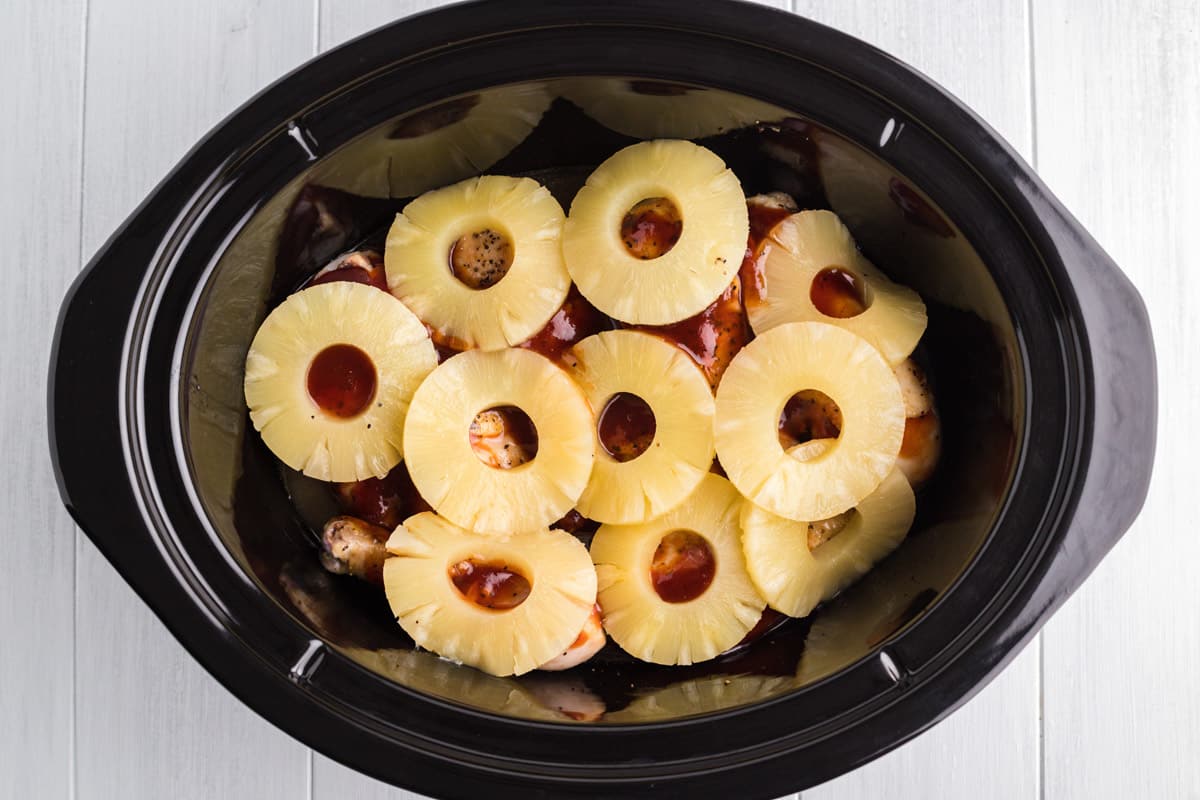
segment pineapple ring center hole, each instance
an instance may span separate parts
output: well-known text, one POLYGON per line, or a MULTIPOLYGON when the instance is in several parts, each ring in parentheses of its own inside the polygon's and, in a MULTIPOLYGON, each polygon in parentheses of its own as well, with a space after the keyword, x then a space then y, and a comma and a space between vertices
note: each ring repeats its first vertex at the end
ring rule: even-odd
POLYGON ((472 557, 457 562, 449 567, 448 574, 453 585, 466 600, 482 608, 498 611, 510 610, 519 606, 528 598, 532 589, 531 582, 517 567, 502 561, 489 561, 472 557))
POLYGON ((832 539, 845 530, 858 513, 856 509, 851 509, 833 517, 808 523, 807 536, 807 545, 811 553, 821 546, 832 539))
POLYGON ((835 439, 839 437, 843 424, 842 414, 837 404, 826 394, 818 390, 807 389, 794 393, 783 406, 778 423, 778 436, 781 447, 786 451, 798 445, 820 439, 835 439))
POLYGON ((412 139, 422 137, 461 121, 467 117, 469 113, 481 100, 478 94, 464 97, 444 102, 412 114, 399 121, 388 134, 388 139, 412 139))
POLYGON ((716 560, 714 552, 708 541, 698 533, 688 530, 674 530, 664 535, 656 548, 649 570, 652 584, 659 597, 667 603, 683 603, 692 601, 704 594, 711 584, 716 573, 716 560))
POLYGON ((620 227, 620 236, 624 247, 633 257, 642 260, 650 260, 658 258, 669 252, 679 240, 683 227, 683 220, 678 206, 668 197, 644 198, 632 206, 623 217, 620 227))
POLYGON ((477 413, 471 423, 468 434, 470 445, 477 458, 486 465, 498 469, 511 469, 532 461, 538 452, 539 441, 536 427, 528 415, 518 407, 508 405, 489 408, 477 413))
POLYGON ((851 318, 860 315, 869 308, 873 300, 872 292, 863 278, 847 268, 834 265, 821 269, 813 279, 810 289, 810 299, 815 308, 822 314, 829 317, 841 319, 851 318))
POLYGON ((472 290, 482 290, 491 287, 505 277, 514 262, 515 249, 512 239, 506 232, 489 227, 461 234, 452 244, 448 255, 450 270, 456 279, 472 290))
POLYGON ((622 392, 614 395, 606 402, 599 416, 597 427, 598 439, 605 452, 617 462, 627 462, 636 459, 649 448, 654 439, 656 431, 656 419, 653 411, 647 402, 633 393, 622 392))
POLYGON ((377 373, 371 358, 362 350, 350 344, 335 344, 322 349, 310 362, 306 378, 307 391, 315 404, 328 416, 344 419, 356 417, 369 406, 374 398, 377 386, 377 373))

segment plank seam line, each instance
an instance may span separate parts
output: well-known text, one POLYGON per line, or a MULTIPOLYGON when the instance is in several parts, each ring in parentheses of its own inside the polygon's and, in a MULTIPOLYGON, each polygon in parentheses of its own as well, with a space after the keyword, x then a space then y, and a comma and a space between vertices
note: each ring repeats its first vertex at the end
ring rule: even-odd
MULTIPOLYGON (((78 799, 78 620, 79 586, 79 559, 83 532, 72 522, 71 568, 72 572, 71 640, 72 653, 70 673, 71 695, 69 718, 68 773, 68 795, 73 800, 78 799)), ((79 172, 78 194, 79 202, 79 220, 76 232, 76 255, 77 271, 82 271, 85 255, 83 249, 84 227, 84 201, 86 186, 85 160, 86 156, 88 65, 91 9, 89 0, 82 0, 82 15, 80 37, 79 139, 76 160, 79 172)))
MULTIPOLYGON (((1028 58, 1027 64, 1029 88, 1028 96, 1029 142, 1029 156, 1031 165, 1036 172, 1038 164, 1038 138, 1036 52, 1034 0, 1026 0, 1026 46, 1028 58)), ((1038 670, 1037 677, 1037 749, 1036 776, 1037 795, 1040 800, 1045 800, 1046 792, 1045 780, 1046 762, 1045 731, 1045 630, 1037 632, 1036 642, 1038 670)))

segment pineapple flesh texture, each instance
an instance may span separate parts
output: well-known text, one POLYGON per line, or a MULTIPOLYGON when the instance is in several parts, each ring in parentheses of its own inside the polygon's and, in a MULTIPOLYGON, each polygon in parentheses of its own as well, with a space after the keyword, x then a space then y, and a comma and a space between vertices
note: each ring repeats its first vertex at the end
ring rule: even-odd
POLYGON ((252 422, 271 451, 286 465, 318 480, 347 482, 385 476, 401 460, 404 423, 411 399, 419 384, 437 365, 436 351, 423 324, 402 304, 374 287, 346 282, 337 282, 307 288, 287 298, 267 316, 256 334, 246 357, 244 391, 252 422), (323 413, 309 394, 306 381, 310 364, 327 346, 350 344, 367 355, 375 368, 376 386, 373 398, 359 415, 343 419, 323 413))
POLYGON ((740 540, 739 514, 742 500, 730 482, 710 472, 680 506, 651 522, 626 526, 603 525, 594 536, 590 550, 598 578, 598 597, 607 633, 627 652, 641 660, 664 665, 684 665, 712 659, 737 644, 758 621, 766 605, 747 573, 740 540), (681 529, 699 533, 714 551, 716 570, 710 586, 696 598, 679 604, 663 601, 651 581, 651 565, 657 548, 665 535, 681 529))
POLYGON ((399 624, 419 646, 497 676, 521 675, 556 657, 572 643, 586 623, 595 602, 597 587, 596 575, 585 546, 569 534, 558 530, 536 529, 501 539, 467 531, 432 513, 426 512, 408 518, 387 541, 389 557, 384 564, 384 586, 389 605, 399 624), (506 564, 523 574, 532 590, 522 603, 505 611, 485 608, 463 597, 448 575, 454 565, 465 560, 506 564))
POLYGON ((757 337, 735 357, 717 390, 714 430, 717 455, 730 480, 750 501, 780 516, 797 521, 825 520, 855 506, 875 490, 896 464, 905 425, 904 405, 895 374, 876 349, 860 337, 842 328, 815 321, 783 324, 757 337), (820 453, 804 448, 790 455, 779 441, 778 426, 782 409, 794 392, 812 388, 827 395, 840 407, 843 422, 839 438, 820 453))
POLYGON ((714 399, 705 376, 685 353, 656 335, 620 330, 603 332, 584 339, 569 352, 567 360, 573 376, 598 416, 609 399, 621 392, 637 395, 649 405, 655 418, 655 435, 647 450, 632 460, 621 462, 609 455, 597 437, 596 461, 587 487, 577 502, 576 509, 586 517, 602 523, 629 524, 642 522, 666 513, 685 499, 709 471, 715 451, 712 436, 714 399))
POLYGON ((734 277, 743 258, 748 235, 748 215, 740 182, 719 157, 704 147, 683 140, 655 140, 628 146, 600 164, 574 198, 563 232, 563 250, 568 270, 582 294, 601 311, 614 318, 630 324, 666 325, 699 313, 720 296, 734 277), (646 261, 628 252, 619 232, 626 213, 642 200, 661 197, 670 200, 680 212, 683 227, 678 240, 664 255, 646 261))
POLYGON ((766 293, 762 302, 748 305, 747 311, 754 333, 761 334, 781 324, 802 321, 820 321, 844 328, 871 342, 891 364, 902 362, 915 348, 927 325, 925 304, 915 291, 890 280, 860 253, 848 229, 832 211, 812 210, 795 214, 779 223, 769 234, 763 270, 766 293), (811 294, 813 281, 822 270, 832 266, 850 272, 865 288, 870 303, 862 313, 844 318, 826 316, 813 302, 811 294))
POLYGON ((452 357, 436 368, 414 394, 404 430, 404 450, 410 473, 421 496, 440 514, 456 524, 476 532, 501 536, 547 526, 571 510, 588 483, 595 455, 594 417, 586 396, 562 368, 531 350, 508 349, 496 351, 471 350, 452 357), (526 413, 537 431, 538 447, 535 458, 510 469, 495 468, 482 462, 471 447, 469 429, 479 411, 513 405, 526 413))
POLYGON ((809 524, 780 517, 749 502, 745 503, 741 514, 742 542, 748 570, 757 588, 772 608, 793 617, 807 616, 819 603, 830 599, 870 570, 874 565, 898 546, 908 533, 915 515, 915 496, 901 469, 892 470, 875 491, 857 505, 844 528, 814 549, 810 549, 809 524))
POLYGON ((475 347, 490 351, 522 343, 541 329, 564 303, 571 281, 563 262, 561 241, 564 213, 549 191, 532 179, 484 175, 427 193, 410 202, 395 219, 386 240, 385 267, 390 291, 440 334, 455 341, 459 349, 475 347), (486 288, 474 289, 462 283, 448 267, 451 250, 460 237, 485 230, 500 232, 512 245, 512 264, 500 279, 486 288))

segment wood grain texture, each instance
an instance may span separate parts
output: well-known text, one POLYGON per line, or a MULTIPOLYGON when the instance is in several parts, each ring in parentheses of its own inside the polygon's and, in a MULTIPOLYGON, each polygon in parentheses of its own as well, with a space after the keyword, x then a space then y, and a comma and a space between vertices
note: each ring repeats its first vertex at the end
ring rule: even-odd
POLYGON ((1034 27, 1038 159, 1044 179, 1141 289, 1155 332, 1159 374, 1159 429, 1156 471, 1147 504, 1139 520, 1079 591, 1051 621, 1044 632, 1046 796, 1060 800, 1101 797, 1200 798, 1200 586, 1196 578, 1200 541, 1192 524, 1195 498, 1195 448, 1200 441, 1200 379, 1197 356, 1200 346, 1200 290, 1194 237, 1200 217, 1200 155, 1194 140, 1200 124, 1200 6, 1193 0, 1131 4, 1104 1, 1084 8, 1067 0, 1046 0, 1035 5, 1034 27))
POLYGON ((5 221, 12 260, 0 302, 0 452, 4 453, 0 476, 0 507, 6 511, 7 533, 0 555, 4 577, 0 587, 0 745, 0 798, 66 797, 71 787, 74 551, 74 527, 58 497, 49 460, 45 407, 46 370, 57 307, 79 264, 79 201, 84 1, 54 3, 17 0, 0 15, 0 76, 4 76, 7 112, 15 121, 0 152, 0 219, 5 221))
MULTIPOLYGON (((57 498, 47 458, 42 390, 54 312, 75 270, 200 135, 247 97, 312 54, 398 17, 435 5, 437 0, 219 0, 148 3, 137 0, 8 0, 0 5, 0 67, 18 123, 0 154, 0 218, 12 223, 17 252, 37 254, 34 268, 19 263, 4 294, 0 349, 0 446, 7 455, 1 496, 15 527, 40 532, 38 537, 10 536, 0 554, 6 577, 0 590, 0 798, 282 798, 412 800, 417 795, 388 787, 311 753, 242 706, 196 665, 83 537, 77 537, 57 498), (86 82, 86 121, 80 133, 86 82)), ((1200 382, 1194 354, 1200 347, 1200 284, 1191 268, 1188 235, 1200 216, 1200 157, 1188 139, 1200 126, 1200 10, 1194 0, 1155 0, 1136 10, 1111 0, 1081 6, 1068 0, 946 2, 942 0, 795 0, 795 10, 864 38, 916 66, 959 96, 1039 166, 1051 187, 1094 233, 1142 289, 1155 324, 1160 368, 1159 466, 1146 512, 1084 587, 1005 673, 947 721, 889 756, 804 794, 804 799, 887 798, 1200 798, 1200 685, 1191 666, 1200 660, 1200 597, 1190 566, 1200 562, 1200 541, 1186 526, 1191 473, 1186 448, 1200 440, 1200 382), (1031 114, 1031 60, 1036 101, 1031 114)))
MULTIPOLYGON (((950 3, 934 0, 916 2, 864 0, 798 0, 795 11, 872 43, 917 68, 957 95, 1028 157, 1031 151, 1031 125, 1025 0, 1005 0, 988 4, 950 3)), ((835 800, 883 796, 897 800, 908 798, 1036 798, 1039 791, 1039 662, 1036 642, 1019 655, 995 681, 948 719, 905 746, 852 773, 803 793, 804 800, 835 800)))
MULTIPOLYGON (((80 537, 78 551, 76 696, 77 798, 242 798, 264 800, 302 797, 307 788, 307 750, 255 715, 217 683, 187 654, 86 539, 80 537)), ((83 251, 90 254, 201 135, 247 97, 310 55, 313 38, 313 13, 297 14, 290 0, 195 0, 150 4, 128 0, 95 0, 89 16, 84 164, 83 251)))

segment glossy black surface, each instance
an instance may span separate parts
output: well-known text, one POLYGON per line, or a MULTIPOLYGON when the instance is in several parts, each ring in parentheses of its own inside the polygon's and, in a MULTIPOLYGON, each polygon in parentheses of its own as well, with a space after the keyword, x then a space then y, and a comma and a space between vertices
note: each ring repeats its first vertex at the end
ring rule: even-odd
MULTIPOLYGON (((1011 658, 1121 535, 1142 504, 1154 454, 1153 351, 1143 305, 1124 277, 1002 141, 941 90, 884 54, 805 20, 734 2, 689 7, 660 2, 482 3, 412 18, 335 50, 271 87, 210 134, 104 247, 72 290, 59 321, 50 393, 51 437, 63 498, 84 530, 195 656, 251 707, 313 747, 382 778, 434 795, 640 795, 654 789, 708 796, 773 796, 821 782, 898 745, 964 701, 1011 658), (332 204, 355 222, 344 241, 314 239, 281 255, 272 248, 304 183, 340 157, 311 163, 378 125, 395 132, 397 116, 497 84, 632 72, 638 77, 714 87, 766 101, 801 119, 755 135, 773 138, 773 159, 732 139, 726 156, 746 183, 792 190, 805 204, 834 206, 870 255, 931 299, 929 358, 961 447, 989 453, 946 497, 962 504, 955 515, 943 501, 891 560, 817 616, 746 652, 780 659, 734 678, 700 669, 662 678, 616 663, 602 680, 577 676, 616 713, 599 725, 565 723, 541 701, 545 681, 502 682, 410 650, 362 591, 313 568, 310 534, 254 434, 245 437, 239 378, 246 337, 273 298, 388 217, 393 204, 347 196, 332 204), (853 634, 862 642, 852 664, 840 644, 853 634), (618 680, 629 676, 639 692, 614 694, 618 680), (652 698, 656 714, 637 711, 638 698, 652 698), (915 581, 917 563, 936 566, 915 581)), ((573 173, 630 140, 621 133, 563 138, 535 130, 496 167, 514 172, 550 168, 564 193, 573 173)), ((366 193, 360 174, 349 188, 366 193)))

